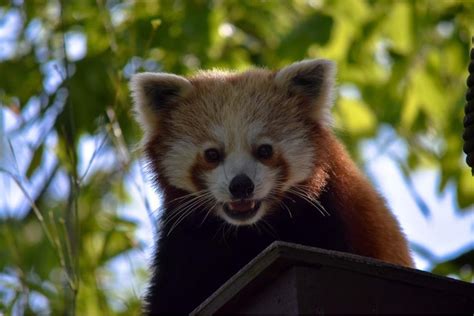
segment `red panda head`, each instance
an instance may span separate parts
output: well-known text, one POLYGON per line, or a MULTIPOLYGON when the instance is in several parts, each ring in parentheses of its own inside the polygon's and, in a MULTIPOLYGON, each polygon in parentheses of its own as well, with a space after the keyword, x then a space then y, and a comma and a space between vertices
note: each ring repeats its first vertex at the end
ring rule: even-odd
POLYGON ((235 225, 248 225, 256 223, 266 214, 274 210, 285 193, 296 185, 305 182, 313 175, 318 156, 318 142, 314 138, 314 127, 328 125, 330 120, 329 114, 332 101, 334 66, 332 62, 325 60, 306 60, 291 65, 276 72, 260 69, 239 73, 231 73, 216 71, 202 72, 190 78, 164 73, 141 73, 132 77, 131 86, 137 119, 145 133, 143 142, 152 170, 162 186, 170 186, 187 192, 197 198, 193 208, 206 208, 212 213, 235 225))

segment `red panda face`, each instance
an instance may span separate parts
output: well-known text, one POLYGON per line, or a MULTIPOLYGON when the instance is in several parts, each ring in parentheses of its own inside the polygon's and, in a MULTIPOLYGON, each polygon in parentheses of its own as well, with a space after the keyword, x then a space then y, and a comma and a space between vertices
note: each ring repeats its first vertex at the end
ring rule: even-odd
POLYGON ((327 124, 330 105, 334 70, 331 62, 323 60, 298 62, 276 72, 265 70, 252 70, 244 73, 202 72, 189 79, 171 74, 145 73, 134 76, 131 85, 138 120, 145 132, 143 143, 153 171, 158 174, 162 186, 171 186, 189 192, 192 199, 186 203, 187 212, 193 208, 202 208, 234 225, 248 225, 256 223, 269 212, 275 211, 286 191, 297 184, 303 182, 311 176, 318 157, 318 150, 313 131, 316 125, 327 124))

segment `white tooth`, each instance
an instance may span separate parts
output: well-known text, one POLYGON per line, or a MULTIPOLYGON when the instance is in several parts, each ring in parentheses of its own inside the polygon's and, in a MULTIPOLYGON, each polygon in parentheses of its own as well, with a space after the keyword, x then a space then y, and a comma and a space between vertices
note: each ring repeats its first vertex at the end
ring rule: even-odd
POLYGON ((250 205, 250 208, 254 208, 255 206, 255 201, 252 201, 250 205))

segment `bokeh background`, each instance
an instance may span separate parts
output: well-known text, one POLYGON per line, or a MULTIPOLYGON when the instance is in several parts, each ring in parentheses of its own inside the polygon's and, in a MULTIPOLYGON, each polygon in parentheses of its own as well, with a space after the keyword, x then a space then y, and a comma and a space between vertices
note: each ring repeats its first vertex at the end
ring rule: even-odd
POLYGON ((127 84, 132 74, 143 71, 163 71, 187 75, 201 68, 221 68, 241 70, 254 66, 276 68, 306 58, 330 58, 338 64, 338 92, 333 112, 338 136, 344 141, 356 161, 383 194, 406 232, 419 269, 472 282, 474 257, 474 180, 465 164, 462 149, 462 120, 470 41, 474 26, 474 1, 466 1, 277 0, 273 1, 241 0, 138 1, 100 0, 95 1, 15 0, 0 5, 0 315, 130 315, 139 313, 140 300, 147 281, 147 265, 160 211, 159 193, 151 188, 136 148, 141 134, 133 118, 127 84))

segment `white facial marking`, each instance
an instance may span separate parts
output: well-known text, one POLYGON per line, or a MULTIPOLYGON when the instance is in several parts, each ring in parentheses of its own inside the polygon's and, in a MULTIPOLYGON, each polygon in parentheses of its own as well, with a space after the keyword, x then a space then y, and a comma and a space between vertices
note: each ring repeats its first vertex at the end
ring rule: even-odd
POLYGON ((195 192, 196 189, 189 176, 189 170, 195 162, 196 154, 200 151, 200 147, 190 138, 183 138, 183 139, 175 141, 171 146, 170 150, 166 152, 166 154, 163 160, 164 171, 171 183, 178 188, 191 192, 195 192))
POLYGON ((268 212, 273 204, 267 200, 277 186, 284 191, 294 185, 307 179, 311 172, 314 159, 314 150, 307 136, 302 132, 296 131, 276 141, 269 135, 261 136, 262 129, 259 124, 254 122, 247 128, 240 126, 241 134, 220 126, 211 126, 212 138, 218 141, 208 141, 198 145, 189 136, 173 143, 164 160, 165 171, 171 183, 179 188, 192 192, 197 191, 189 175, 190 170, 194 163, 197 155, 210 148, 216 148, 223 151, 224 160, 213 169, 205 172, 204 177, 207 188, 218 204, 215 209, 215 213, 232 225, 250 225, 256 223, 268 212), (224 211, 224 204, 233 201, 232 195, 229 190, 230 183, 234 177, 243 173, 250 178, 254 185, 254 191, 250 199, 261 202, 260 207, 252 217, 244 220, 232 218, 224 211), (276 167, 269 167, 254 157, 251 149, 263 144, 268 144, 272 146, 275 152, 282 156, 288 165, 289 173, 288 177, 284 183, 280 180, 281 170, 276 167))

